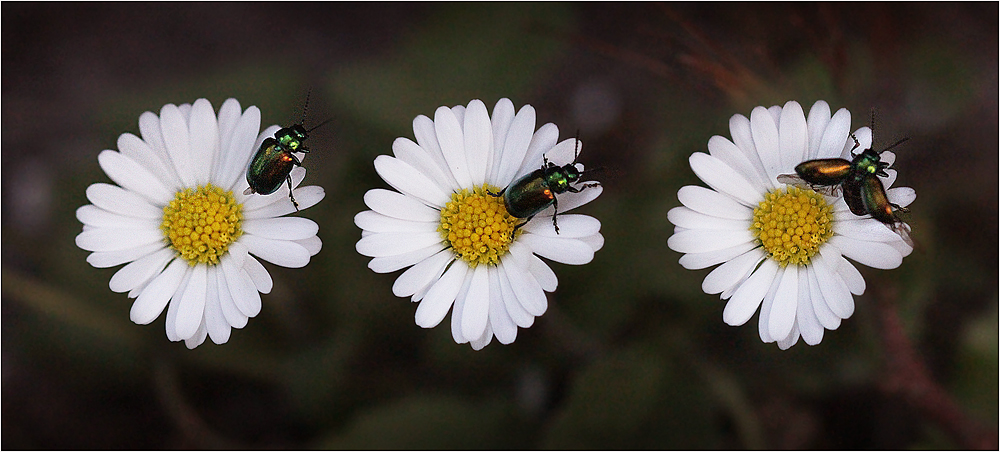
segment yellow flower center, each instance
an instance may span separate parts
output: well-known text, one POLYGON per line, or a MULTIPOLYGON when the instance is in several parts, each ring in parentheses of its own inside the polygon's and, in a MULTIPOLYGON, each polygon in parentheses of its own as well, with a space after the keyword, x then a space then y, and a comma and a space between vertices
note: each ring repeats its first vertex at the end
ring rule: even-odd
POLYGON ((480 264, 498 264, 500 257, 507 253, 509 246, 520 232, 514 230, 520 220, 507 212, 502 197, 494 196, 486 192, 497 193, 502 189, 485 184, 481 187, 477 187, 472 191, 465 189, 453 194, 451 199, 441 211, 441 222, 438 229, 443 239, 449 243, 455 255, 465 261, 473 268, 480 264))
POLYGON ((161 229, 173 249, 192 266, 199 263, 211 265, 216 265, 232 243, 242 235, 241 223, 243 218, 242 211, 242 204, 237 204, 231 191, 225 191, 211 184, 198 187, 177 192, 174 199, 164 207, 161 229))
POLYGON ((811 258, 833 234, 833 209, 821 195, 812 190, 805 190, 795 187, 789 187, 766 194, 764 200, 754 210, 753 222, 750 228, 755 237, 774 260, 783 268, 788 264, 799 265, 808 265, 811 258))

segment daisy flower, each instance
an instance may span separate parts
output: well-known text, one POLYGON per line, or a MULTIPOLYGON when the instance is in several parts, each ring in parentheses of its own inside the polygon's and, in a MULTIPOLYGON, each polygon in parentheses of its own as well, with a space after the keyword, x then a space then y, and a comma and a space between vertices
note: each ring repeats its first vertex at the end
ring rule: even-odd
POLYGON ((603 245, 599 221, 590 216, 563 213, 594 200, 603 190, 598 184, 577 193, 557 193, 559 233, 553 225, 554 206, 550 206, 526 222, 507 213, 503 196, 496 196, 510 183, 543 167, 543 160, 559 166, 575 164, 580 144, 575 138, 558 142, 558 128, 550 122, 535 131, 535 110, 527 104, 516 113, 511 101, 503 98, 496 104, 491 118, 483 101, 473 100, 466 106, 438 107, 433 120, 421 114, 412 121, 416 141, 398 137, 393 144, 393 156, 379 155, 374 162, 377 173, 396 190, 370 189, 363 198, 369 209, 356 215, 355 222, 363 231, 355 249, 361 254, 372 258, 368 267, 381 274, 410 267, 397 278, 392 288, 394 295, 419 302, 415 315, 416 324, 424 328, 436 327, 451 309, 451 332, 456 343, 470 343, 475 350, 483 349, 495 335, 500 343, 509 344, 515 340, 518 327, 527 328, 548 309, 545 293, 557 289, 557 276, 539 256, 558 262, 576 265, 588 263, 603 245))
MULTIPOLYGON (((851 260, 878 269, 895 269, 913 248, 884 224, 870 217, 853 215, 842 197, 829 197, 811 190, 778 183, 777 176, 792 173, 799 162, 821 158, 851 158, 851 151, 859 152, 872 146, 872 130, 865 126, 854 132, 860 146, 850 136, 851 113, 842 108, 832 116, 827 102, 817 101, 806 118, 798 102, 791 101, 782 106, 756 107, 749 118, 736 114, 729 120, 733 140, 714 135, 708 142, 709 153, 694 152, 689 160, 693 170, 711 189, 698 186, 682 186, 677 195, 683 206, 671 209, 667 216, 676 228, 667 246, 683 254, 679 263, 687 269, 701 269, 720 264, 703 280, 702 290, 728 300, 723 313, 723 320, 734 327, 746 323, 760 307, 759 333, 763 343, 777 342, 780 349, 788 349, 801 337, 809 346, 820 343, 826 329, 834 330, 855 311, 853 296, 863 294, 866 282, 851 260)), ((916 197, 911 187, 888 188, 888 200, 902 207, 910 204, 916 197)), ((891 187, 897 173, 890 168, 882 184, 891 187)), ((881 154, 882 160, 891 164, 896 156, 887 151, 881 154)))
MULTIPOLYGON (((111 277, 110 289, 136 299, 129 315, 136 324, 150 324, 166 307, 166 336, 172 341, 183 340, 188 348, 195 348, 209 336, 217 345, 228 341, 232 327, 241 328, 262 309, 260 293, 269 293, 273 280, 258 258, 284 267, 304 267, 321 248, 317 224, 309 219, 283 216, 296 211, 284 186, 269 196, 243 194, 248 185, 245 176, 248 163, 265 138, 274 134, 280 127, 272 126, 258 134, 261 113, 254 105, 243 111, 235 98, 224 102, 217 117, 210 102, 202 98, 192 104, 163 106, 159 116, 147 111, 138 118, 141 138, 127 132, 118 138, 118 151, 104 150, 97 158, 102 169, 116 185, 96 182, 85 190, 90 203, 77 209, 77 217, 83 224, 83 232, 76 237, 77 246, 91 252, 86 261, 99 269, 128 263, 111 277)), ((301 210, 316 204, 326 195, 319 185, 294 189, 301 210)), ((299 186, 305 175, 305 169, 297 166, 291 173, 293 186, 299 186)))

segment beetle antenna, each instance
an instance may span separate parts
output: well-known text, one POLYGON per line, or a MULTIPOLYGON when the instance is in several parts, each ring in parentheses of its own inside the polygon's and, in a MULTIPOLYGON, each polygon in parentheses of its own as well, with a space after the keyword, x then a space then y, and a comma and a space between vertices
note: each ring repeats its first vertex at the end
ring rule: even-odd
POLYGON ((324 121, 319 124, 318 125, 307 130, 307 132, 310 132, 332 121, 332 118, 324 121))
POLYGON ((895 143, 885 148, 878 152, 881 153, 887 151, 909 140, 909 136, 901 139, 895 143))
POLYGON ((308 109, 309 102, 311 94, 311 87, 307 90, 307 94, 305 102, 303 106, 302 114, 302 118, 300 124, 304 124, 305 122, 306 117, 308 109))
POLYGON ((577 129, 575 137, 575 144, 574 142, 575 149, 573 162, 577 161, 580 150, 580 141, 579 139, 580 131, 581 130, 577 129))

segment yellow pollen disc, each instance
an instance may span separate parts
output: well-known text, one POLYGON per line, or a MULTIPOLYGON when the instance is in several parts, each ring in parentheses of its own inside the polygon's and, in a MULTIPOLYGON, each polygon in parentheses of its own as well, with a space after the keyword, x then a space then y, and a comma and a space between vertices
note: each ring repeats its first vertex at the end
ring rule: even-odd
POLYGON ((216 265, 230 245, 242 235, 241 223, 243 218, 242 211, 242 204, 237 204, 231 191, 224 192, 218 187, 211 184, 177 192, 174 199, 164 207, 161 229, 173 249, 192 266, 199 264, 216 265))
POLYGON ((481 187, 477 187, 472 191, 465 189, 453 194, 451 199, 441 211, 441 222, 438 229, 444 241, 448 242, 456 256, 464 260, 473 268, 480 264, 498 265, 500 259, 507 251, 514 238, 519 232, 514 229, 520 220, 507 213, 502 197, 494 196, 486 192, 499 193, 501 189, 485 184, 481 187))
POLYGON ((750 230, 768 253, 782 267, 790 264, 797 265, 808 265, 811 257, 817 253, 819 249, 833 234, 833 209, 822 196, 814 191, 790 186, 785 189, 780 189, 765 195, 765 199, 754 210, 753 221, 750 230))

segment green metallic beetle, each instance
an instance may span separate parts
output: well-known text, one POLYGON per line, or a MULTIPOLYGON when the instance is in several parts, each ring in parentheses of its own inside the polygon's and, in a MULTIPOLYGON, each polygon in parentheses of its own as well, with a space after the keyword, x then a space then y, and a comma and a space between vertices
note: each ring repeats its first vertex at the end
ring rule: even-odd
POLYGON ((527 219, 515 227, 515 230, 528 222, 537 214, 552 204, 555 209, 552 220, 557 235, 559 231, 557 222, 558 202, 555 195, 567 192, 578 193, 586 189, 601 186, 598 182, 584 184, 578 187, 572 185, 580 180, 584 172, 576 168, 576 155, 572 163, 562 166, 549 162, 543 154, 543 166, 516 180, 498 193, 487 192, 496 197, 503 196, 507 212, 513 217, 527 219))
POLYGON ((290 173, 295 166, 302 166, 301 162, 292 152, 308 153, 309 149, 302 143, 308 138, 308 131, 300 124, 296 124, 290 127, 279 129, 274 136, 265 139, 249 164, 246 175, 249 188, 243 192, 247 195, 255 193, 266 195, 273 193, 286 181, 289 188, 289 197, 298 212, 298 205, 292 193, 292 185, 290 173))
POLYGON ((868 148, 859 154, 853 152, 861 145, 856 137, 850 134, 856 145, 851 150, 852 160, 837 158, 819 159, 802 162, 795 167, 796 174, 786 174, 777 176, 778 182, 800 186, 806 186, 820 193, 835 196, 842 190, 844 199, 852 213, 859 216, 869 215, 873 218, 887 225, 907 243, 914 245, 908 233, 908 227, 897 215, 897 211, 905 212, 908 210, 889 201, 879 176, 888 177, 886 170, 891 164, 881 161, 881 154, 908 140, 905 138, 878 152, 868 148))

